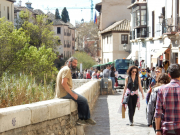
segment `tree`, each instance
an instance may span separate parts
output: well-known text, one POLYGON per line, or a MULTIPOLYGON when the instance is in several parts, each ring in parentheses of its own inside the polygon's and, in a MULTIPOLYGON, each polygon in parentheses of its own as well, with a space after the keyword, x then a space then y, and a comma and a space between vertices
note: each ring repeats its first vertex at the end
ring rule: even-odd
POLYGON ((78 65, 77 68, 80 69, 80 63, 82 63, 83 67, 83 69, 88 69, 94 65, 96 64, 96 63, 91 56, 90 56, 85 52, 77 52, 72 56, 75 57, 76 57, 78 61, 78 65))
POLYGON ((60 17, 58 7, 55 12, 55 19, 62 19, 60 17))
POLYGON ((81 50, 83 46, 83 50, 87 53, 91 55, 92 57, 96 57, 96 56, 98 49, 101 49, 97 46, 99 41, 98 30, 98 26, 91 21, 89 22, 81 23, 77 23, 76 26, 76 42, 78 45, 79 50, 81 50))
MULTIPOLYGON (((33 16, 31 21, 26 21, 26 19, 22 25, 23 32, 24 30, 26 34, 26 35, 30 37, 30 39, 29 44, 38 48, 42 46, 43 45, 48 48, 52 48, 55 49, 59 43, 58 44, 59 37, 55 36, 55 34, 53 30, 53 25, 50 23, 49 25, 48 21, 47 16, 43 15, 37 15, 36 18, 33 18, 33 16)), ((25 11, 21 11, 20 15, 21 19, 24 15, 25 13, 26 15, 28 11, 24 12, 25 11)))
POLYGON ((26 36, 25 32, 21 29, 14 29, 13 23, 8 21, 5 21, 5 18, 0 18, 0 76, 2 76, 2 73, 7 71, 11 71, 10 72, 14 69, 16 69, 17 64, 16 66, 15 62, 18 58, 16 54, 18 51, 25 47, 26 44, 27 46, 30 38, 26 36))
POLYGON ((61 17, 64 22, 66 23, 70 21, 69 15, 67 10, 65 6, 64 9, 62 11, 61 17))

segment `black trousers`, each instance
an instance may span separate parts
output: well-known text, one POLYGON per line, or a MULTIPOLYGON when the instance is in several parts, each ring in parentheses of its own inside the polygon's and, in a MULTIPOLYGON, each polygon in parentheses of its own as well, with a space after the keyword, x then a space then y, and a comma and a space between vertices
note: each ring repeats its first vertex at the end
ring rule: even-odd
POLYGON ((64 97, 62 98, 65 99, 71 99, 75 101, 76 103, 77 101, 78 107, 78 113, 79 119, 84 120, 86 120, 90 118, 90 112, 88 102, 86 98, 81 95, 80 95, 77 93, 73 91, 72 92, 78 95, 78 99, 76 101, 69 93, 64 97))
POLYGON ((135 113, 135 110, 137 102, 137 97, 138 99, 137 95, 132 95, 134 96, 131 95, 129 99, 128 106, 128 111, 130 123, 131 121, 133 124, 133 117, 135 113))

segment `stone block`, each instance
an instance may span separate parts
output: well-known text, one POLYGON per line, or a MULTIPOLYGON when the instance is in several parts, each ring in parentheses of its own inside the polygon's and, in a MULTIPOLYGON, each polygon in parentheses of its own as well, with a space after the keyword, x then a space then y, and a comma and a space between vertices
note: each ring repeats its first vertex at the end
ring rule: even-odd
POLYGON ((52 102, 48 104, 47 105, 49 112, 49 119, 52 119, 57 118, 62 116, 67 115, 71 113, 70 108, 70 100, 68 99, 60 99, 54 102, 52 102))
POLYGON ((29 104, 28 107, 31 111, 31 123, 33 124, 41 122, 48 120, 49 116, 49 111, 47 105, 43 103, 37 103, 33 104, 29 104))
POLYGON ((75 101, 71 100, 70 101, 70 111, 73 112, 77 110, 77 103, 75 101))
POLYGON ((29 125, 31 124, 31 111, 30 109, 25 106, 27 105, 22 105, 20 106, 10 107, 2 109, 0 109, 0 133, 6 131, 17 128, 29 125))
POLYGON ((83 126, 77 126, 76 129, 77 135, 85 135, 84 128, 83 126))

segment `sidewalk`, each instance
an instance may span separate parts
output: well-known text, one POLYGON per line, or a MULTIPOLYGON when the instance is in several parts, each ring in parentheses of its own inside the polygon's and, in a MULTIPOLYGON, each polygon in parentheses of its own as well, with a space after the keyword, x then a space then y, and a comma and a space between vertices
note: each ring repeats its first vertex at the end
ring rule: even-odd
MULTIPOLYGON (((84 135, 155 135, 153 128, 147 127, 146 116, 145 112, 146 108, 145 98, 144 100, 142 100, 141 101, 141 106, 139 111, 136 107, 136 110, 134 118, 134 126, 129 126, 129 123, 128 112, 126 109, 125 119, 122 119, 122 118, 121 114, 118 114, 117 111, 119 107, 122 97, 122 92, 119 92, 114 95, 108 95, 106 96, 100 95, 99 99, 98 99, 93 112, 92 117, 98 123, 94 126, 86 126, 85 131, 86 134, 84 135)), ((142 96, 141 95, 141 100, 142 98, 142 96)))

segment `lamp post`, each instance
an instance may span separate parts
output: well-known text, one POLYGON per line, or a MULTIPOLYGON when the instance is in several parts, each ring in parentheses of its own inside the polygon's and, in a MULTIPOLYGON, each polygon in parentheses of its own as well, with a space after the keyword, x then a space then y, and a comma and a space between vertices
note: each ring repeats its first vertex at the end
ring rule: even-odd
POLYGON ((130 53, 130 50, 127 50, 127 44, 124 44, 123 46, 123 50, 129 53, 130 53))

